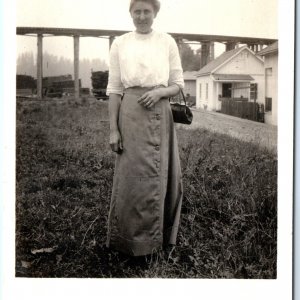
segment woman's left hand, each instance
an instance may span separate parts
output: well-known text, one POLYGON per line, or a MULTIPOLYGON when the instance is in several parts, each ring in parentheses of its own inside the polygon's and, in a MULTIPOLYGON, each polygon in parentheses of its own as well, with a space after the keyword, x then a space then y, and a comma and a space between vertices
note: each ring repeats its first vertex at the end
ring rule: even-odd
POLYGON ((144 106, 144 107, 149 109, 150 108, 154 106, 161 98, 161 96, 158 89, 154 89, 156 90, 152 90, 145 93, 138 99, 138 103, 144 106))

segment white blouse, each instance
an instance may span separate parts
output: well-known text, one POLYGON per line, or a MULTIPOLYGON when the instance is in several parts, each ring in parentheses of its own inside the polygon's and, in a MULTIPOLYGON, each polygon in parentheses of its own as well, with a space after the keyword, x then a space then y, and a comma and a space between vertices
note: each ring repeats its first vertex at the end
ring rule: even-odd
POLYGON ((152 87, 160 85, 167 86, 174 84, 178 85, 182 88, 184 87, 183 74, 178 48, 174 39, 169 34, 153 31, 148 34, 140 34, 136 32, 130 32, 116 38, 112 44, 110 52, 109 75, 107 90, 107 95, 113 93, 122 95, 125 88, 136 86, 145 87, 152 87))

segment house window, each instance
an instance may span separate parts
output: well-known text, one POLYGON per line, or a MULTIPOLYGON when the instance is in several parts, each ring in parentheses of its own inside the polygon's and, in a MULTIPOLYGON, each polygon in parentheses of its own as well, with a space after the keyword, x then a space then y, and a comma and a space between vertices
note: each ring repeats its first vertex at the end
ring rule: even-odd
POLYGON ((265 100, 265 112, 271 112, 272 110, 272 98, 270 97, 266 97, 265 100))
POLYGON ((201 100, 202 96, 202 85, 200 82, 199 87, 199 97, 201 100))
POLYGON ((208 83, 206 83, 206 99, 208 99, 208 83))
POLYGON ((251 84, 250 85, 250 99, 252 100, 256 100, 257 98, 257 83, 253 83, 251 84))
POLYGON ((222 97, 227 98, 231 98, 232 96, 232 84, 230 83, 223 83, 222 86, 222 97))

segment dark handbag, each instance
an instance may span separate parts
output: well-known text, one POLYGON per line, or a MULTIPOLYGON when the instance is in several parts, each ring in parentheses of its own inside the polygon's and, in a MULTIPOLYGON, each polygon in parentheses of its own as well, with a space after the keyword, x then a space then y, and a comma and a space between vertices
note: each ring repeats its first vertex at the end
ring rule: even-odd
POLYGON ((184 104, 178 103, 179 102, 174 102, 172 101, 176 98, 174 97, 170 98, 170 104, 172 112, 174 122, 177 123, 187 124, 191 124, 193 119, 193 115, 190 109, 186 104, 186 100, 184 94, 182 90, 180 90, 180 94, 182 97, 184 101, 184 104))

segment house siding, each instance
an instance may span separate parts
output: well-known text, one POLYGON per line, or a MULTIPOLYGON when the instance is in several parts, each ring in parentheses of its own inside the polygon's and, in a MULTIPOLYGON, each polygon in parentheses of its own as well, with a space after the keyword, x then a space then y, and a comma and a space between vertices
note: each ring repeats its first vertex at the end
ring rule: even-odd
POLYGON ((184 89, 184 93, 185 95, 190 94, 190 96, 191 96, 195 97, 196 95, 196 80, 185 80, 184 82, 185 86, 184 89))
POLYGON ((196 107, 209 110, 213 110, 213 102, 212 104, 213 98, 213 82, 210 77, 211 76, 204 76, 197 79, 196 90, 196 107), (208 95, 206 91, 206 90, 206 86, 208 86, 208 95), (200 93, 200 83, 201 85, 201 96, 200 93))
POLYGON ((278 55, 277 53, 275 54, 270 54, 265 56, 265 72, 266 74, 266 69, 271 68, 272 68, 272 75, 267 82, 264 74, 264 78, 265 84, 264 97, 264 103, 265 101, 265 97, 271 97, 272 99, 272 111, 268 112, 265 113, 265 122, 268 124, 277 125, 278 123, 278 55))
POLYGON ((263 62, 264 61, 261 61, 246 49, 244 49, 244 50, 234 57, 233 57, 231 61, 224 65, 219 68, 218 69, 216 73, 223 74, 250 74, 248 75, 262 74, 263 62))

